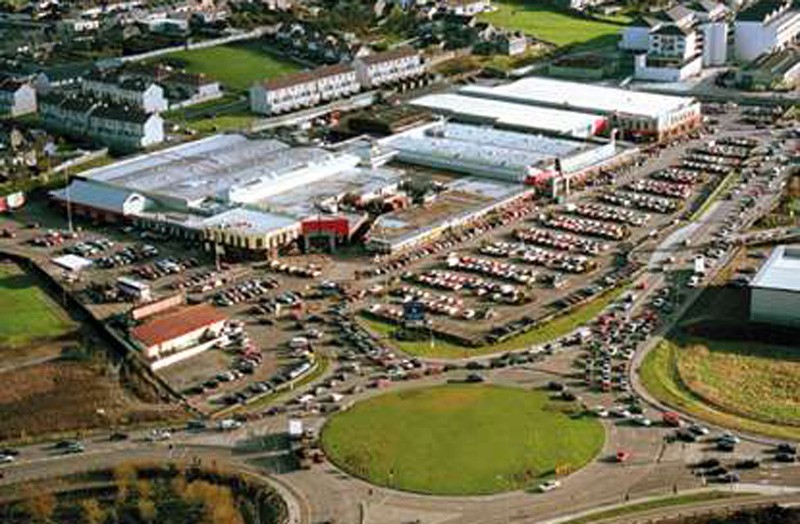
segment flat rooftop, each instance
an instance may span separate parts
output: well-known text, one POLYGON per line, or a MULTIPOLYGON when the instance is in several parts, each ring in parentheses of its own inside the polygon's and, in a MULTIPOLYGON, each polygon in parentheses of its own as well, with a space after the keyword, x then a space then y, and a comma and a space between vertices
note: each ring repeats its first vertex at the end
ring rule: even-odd
POLYGON ((626 89, 537 77, 528 77, 511 83, 492 87, 471 85, 459 89, 459 94, 485 99, 490 99, 527 104, 547 106, 578 111, 597 111, 604 114, 613 113, 633 114, 655 118, 673 111, 686 107, 694 102, 694 98, 638 92, 626 89))
POLYGON ((472 177, 448 177, 440 174, 433 178, 447 183, 447 190, 438 195, 434 201, 422 207, 416 206, 380 216, 376 221, 371 234, 371 238, 399 244, 406 240, 426 233, 463 217, 471 215, 505 200, 527 189, 517 184, 472 177))
POLYGON ((598 125, 605 119, 601 115, 539 107, 526 104, 474 97, 451 93, 427 95, 410 101, 413 106, 426 108, 441 114, 469 117, 497 125, 543 131, 566 135, 579 133, 592 134, 598 125))
POLYGON ((796 245, 790 246, 779 246, 774 249, 770 256, 765 262, 755 276, 750 285, 752 288, 767 289, 798 292, 800 289, 800 246, 796 245))
POLYGON ((585 143, 547 136, 500 130, 485 126, 464 125, 451 122, 439 122, 390 137, 384 144, 401 152, 401 160, 403 153, 420 154, 439 158, 473 162, 480 165, 489 166, 525 168, 547 162, 551 162, 556 158, 571 155, 588 148, 585 143))
POLYGON ((311 147, 291 147, 281 141, 270 139, 249 139, 239 134, 222 134, 155 152, 137 156, 117 163, 87 171, 83 177, 147 194, 174 198, 192 203, 210 197, 222 197, 230 187, 241 187, 258 180, 279 179, 303 167, 328 161, 333 158, 332 154, 322 149, 311 147))
POLYGON ((373 168, 362 168, 358 167, 344 171, 311 184, 297 187, 291 190, 273 195, 261 201, 255 203, 255 205, 263 205, 274 211, 300 217, 304 217, 317 213, 316 204, 331 198, 351 194, 358 196, 363 195, 377 194, 387 188, 397 185, 404 178, 405 173, 399 170, 385 167, 373 168))

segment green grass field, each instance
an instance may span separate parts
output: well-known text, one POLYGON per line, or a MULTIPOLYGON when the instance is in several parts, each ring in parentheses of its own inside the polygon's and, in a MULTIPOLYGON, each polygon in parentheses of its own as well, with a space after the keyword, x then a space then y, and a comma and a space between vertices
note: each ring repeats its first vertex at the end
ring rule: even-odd
POLYGON ((659 400, 682 411, 725 427, 782 438, 800 439, 800 358, 796 350, 751 343, 727 342, 708 342, 686 346, 664 340, 646 356, 639 371, 643 386, 659 400))
POLYGON ((36 284, 31 276, 22 271, 19 267, 7 264, 0 264, 0 323, 0 348, 23 346, 35 340, 57 337, 74 329, 74 325, 67 317, 36 284))
POLYGON ((499 343, 473 348, 434 338, 433 347, 429 340, 421 341, 403 341, 392 338, 395 326, 372 319, 361 318, 361 322, 372 332, 387 339, 388 343, 407 354, 431 358, 446 358, 453 359, 484 355, 528 348, 530 346, 546 343, 569 333, 593 319, 624 292, 627 286, 620 286, 563 315, 557 317, 525 333, 499 343))
POLYGON ((605 436, 603 427, 596 419, 589 417, 572 418, 566 413, 570 404, 550 400, 545 392, 484 385, 451 384, 444 386, 391 393, 359 403, 349 410, 333 416, 323 430, 321 440, 328 457, 342 469, 376 484, 414 492, 447 495, 485 494, 532 487, 554 474, 555 469, 560 466, 576 469, 585 465, 601 451, 605 436))
POLYGON ((480 15, 482 19, 496 26, 512 30, 518 30, 539 39, 560 46, 591 42, 596 43, 612 43, 617 37, 627 19, 623 17, 605 20, 588 19, 572 13, 558 2, 539 0, 534 1, 512 0, 498 0, 492 3, 496 7, 495 11, 480 15))
POLYGON ((256 42, 250 42, 225 45, 196 50, 178 52, 167 55, 167 59, 171 62, 179 62, 191 73, 203 73, 220 81, 229 90, 246 90, 256 81, 278 76, 296 71, 299 67, 291 62, 271 54, 264 46, 256 42))

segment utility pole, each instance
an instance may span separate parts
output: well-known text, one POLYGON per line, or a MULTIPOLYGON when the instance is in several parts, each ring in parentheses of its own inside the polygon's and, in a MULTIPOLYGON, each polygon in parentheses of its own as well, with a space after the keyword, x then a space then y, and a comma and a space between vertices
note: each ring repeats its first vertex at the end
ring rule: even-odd
POLYGON ((67 167, 65 171, 66 171, 66 187, 65 192, 66 195, 67 209, 68 229, 71 235, 74 232, 73 229, 72 213, 71 204, 70 186, 69 173, 69 167, 67 167))

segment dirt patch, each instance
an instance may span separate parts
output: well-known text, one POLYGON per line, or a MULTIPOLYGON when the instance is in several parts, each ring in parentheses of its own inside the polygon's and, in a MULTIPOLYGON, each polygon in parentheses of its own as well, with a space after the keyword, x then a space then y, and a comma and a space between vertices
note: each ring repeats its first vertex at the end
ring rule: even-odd
POLYGON ((131 396, 120 386, 117 378, 106 374, 100 366, 82 362, 52 361, 0 374, 3 386, 0 390, 0 420, 5 421, 0 426, 0 440, 21 439, 52 432, 64 432, 158 420, 180 416, 181 411, 175 406, 146 404, 131 396))

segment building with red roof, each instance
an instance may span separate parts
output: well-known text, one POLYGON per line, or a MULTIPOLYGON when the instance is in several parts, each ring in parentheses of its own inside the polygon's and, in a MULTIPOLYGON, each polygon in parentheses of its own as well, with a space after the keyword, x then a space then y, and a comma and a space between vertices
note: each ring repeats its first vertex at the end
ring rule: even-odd
MULTIPOLYGON (((228 318, 209 303, 179 308, 148 320, 130 330, 131 338, 139 343, 145 356, 149 359, 156 360, 187 350, 191 350, 219 337, 228 318)), ((199 353, 196 351, 187 356, 199 353)))

